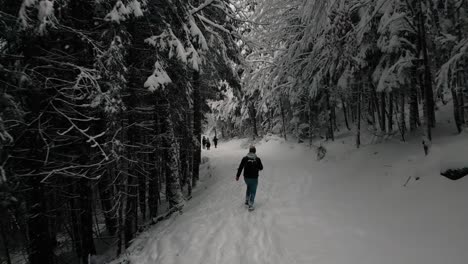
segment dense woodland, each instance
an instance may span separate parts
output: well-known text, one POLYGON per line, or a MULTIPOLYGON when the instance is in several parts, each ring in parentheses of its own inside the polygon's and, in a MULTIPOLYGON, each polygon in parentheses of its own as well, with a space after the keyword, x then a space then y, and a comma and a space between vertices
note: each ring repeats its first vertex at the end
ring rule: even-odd
POLYGON ((363 129, 380 138, 395 136, 404 140, 408 133, 423 136, 427 141, 431 140, 431 130, 438 125, 435 115, 438 103, 453 104, 454 130, 460 132, 468 127, 468 86, 467 79, 468 17, 468 0, 349 0, 303 1, 257 0, 256 11, 250 18, 256 23, 249 24, 245 35, 249 45, 241 51, 245 57, 244 92, 241 98, 235 95, 235 88, 224 93, 228 100, 211 102, 216 123, 220 127, 235 134, 244 131, 254 135, 271 132, 284 135, 292 134, 303 141, 320 137, 333 141, 335 132, 341 129, 352 130, 356 135, 356 146, 360 145, 361 133, 363 129))
POLYGON ((206 115, 215 121, 205 129, 217 128, 222 138, 237 136, 259 136, 269 133, 293 136, 311 144, 314 139, 332 140, 339 129, 353 130, 359 148, 363 129, 378 137, 400 137, 403 141, 410 132, 431 141, 431 129, 437 126, 437 104, 453 104, 454 131, 461 132, 468 127, 468 0, 172 0, 0 0, 0 242, 0 260, 6 263, 88 263, 91 256, 112 249, 114 256, 122 254, 139 231, 173 213, 181 212, 197 183, 201 158, 200 141, 206 115), (107 246, 98 250, 98 244, 107 246))
POLYGON ((32 264, 89 262, 89 256, 97 254, 97 244, 106 243, 116 256, 122 253, 140 230, 174 212, 181 211, 197 183, 201 156, 200 140, 203 114, 209 110, 205 99, 217 97, 217 85, 221 80, 229 82, 232 87, 240 87, 240 80, 232 69, 239 63, 239 53, 235 44, 236 23, 240 23, 234 6, 228 7, 228 1, 189 1, 171 0, 163 1, 129 0, 116 1, 64 0, 0 0, 0 80, 1 94, 0 137, 1 143, 0 166, 1 260, 10 263, 27 261, 32 264))

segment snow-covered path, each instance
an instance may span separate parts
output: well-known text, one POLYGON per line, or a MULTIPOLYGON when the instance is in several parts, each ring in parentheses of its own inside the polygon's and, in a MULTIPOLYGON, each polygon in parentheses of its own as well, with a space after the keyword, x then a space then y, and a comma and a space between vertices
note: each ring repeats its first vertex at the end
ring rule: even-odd
MULTIPOLYGON (((209 157, 211 176, 206 178, 203 186, 189 203, 183 214, 166 221, 142 237, 136 245, 138 253, 130 257, 131 263, 146 264, 250 264, 292 264, 296 263, 335 264, 437 264, 443 263, 458 264, 466 263, 468 252, 466 248, 468 237, 467 181, 449 182, 437 175, 437 171, 419 181, 410 181, 408 188, 401 187, 408 175, 420 175, 419 171, 409 171, 413 160, 397 155, 385 146, 375 146, 358 152, 351 147, 340 150, 340 154, 334 156, 332 151, 324 162, 315 162, 314 155, 304 147, 277 141, 262 144, 256 149, 266 169, 261 173, 255 211, 249 213, 244 206, 245 185, 242 180, 235 182, 236 167, 247 150, 240 148, 240 141, 234 141, 223 144, 219 148, 202 154, 209 157)), ((417 150, 410 145, 401 145, 407 154, 417 150)), ((414 161, 420 157, 415 152, 414 161)), ((426 169, 431 170, 430 164, 426 169)))

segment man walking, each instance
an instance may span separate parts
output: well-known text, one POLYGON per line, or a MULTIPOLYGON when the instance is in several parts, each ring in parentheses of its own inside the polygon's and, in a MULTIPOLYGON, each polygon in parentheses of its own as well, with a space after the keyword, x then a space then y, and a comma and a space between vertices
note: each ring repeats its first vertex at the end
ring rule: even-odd
POLYGON ((244 179, 247 186, 246 195, 246 199, 245 203, 250 211, 254 210, 254 203, 258 182, 259 171, 264 169, 260 159, 256 155, 256 149, 253 145, 249 149, 249 153, 242 160, 238 169, 236 177, 236 181, 238 181, 243 169, 244 171, 244 179))

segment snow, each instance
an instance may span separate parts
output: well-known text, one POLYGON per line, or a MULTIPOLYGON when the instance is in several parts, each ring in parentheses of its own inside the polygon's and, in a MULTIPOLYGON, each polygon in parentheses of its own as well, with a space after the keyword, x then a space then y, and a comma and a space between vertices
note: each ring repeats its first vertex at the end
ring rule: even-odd
POLYGON ((198 72, 200 69, 200 65, 202 64, 202 60, 198 53, 192 45, 191 47, 187 49, 187 62, 188 64, 191 68, 192 69, 198 72))
POLYGON ((36 5, 37 1, 38 0, 24 0, 21 6, 19 13, 19 20, 20 20, 22 25, 24 28, 28 27, 28 23, 30 20, 29 16, 28 15, 28 8, 32 7, 32 6, 36 5))
MULTIPOLYGON (((138 0, 134 0, 130 1, 126 6, 122 1, 118 0, 115 4, 112 10, 105 16, 105 20, 108 21, 119 23, 122 21, 124 21, 131 15, 136 16, 134 17, 139 17, 143 16, 142 5, 138 0)), ((146 1, 143 1, 143 5, 145 5, 146 1)))
POLYGON ((143 16, 143 12, 141 8, 141 3, 139 2, 140 1, 134 0, 127 5, 129 6, 127 6, 130 11, 131 12, 133 13, 135 17, 139 17, 143 16))
POLYGON ((163 68, 159 62, 155 62, 155 69, 152 75, 148 77, 144 85, 145 88, 148 88, 149 91, 153 92, 159 89, 159 88, 163 88, 168 84, 172 82, 172 81, 165 70, 163 68))
POLYGON ((378 145, 371 145, 367 141, 359 151, 354 146, 353 134, 339 134, 335 142, 325 144, 327 155, 322 161, 316 161, 316 153, 305 146, 287 142, 275 136, 269 136, 257 144, 257 152, 266 169, 261 172, 255 212, 248 212, 244 207, 245 183, 234 181, 236 170, 242 156, 246 154, 250 141, 239 139, 220 144, 217 149, 202 152, 210 161, 202 171, 202 175, 208 174, 201 184, 203 191, 198 190, 181 215, 176 215, 138 238, 129 249, 130 263, 146 264, 153 263, 177 264, 192 263, 266 263, 270 264, 299 263, 333 264, 337 263, 358 264, 384 264, 407 263, 415 264, 466 263, 468 252, 465 247, 468 241, 468 210, 466 203, 468 196, 468 178, 453 182, 439 175, 441 160, 447 153, 455 153, 468 145, 467 135, 451 136, 436 129, 431 155, 424 156, 420 140, 416 138, 406 144, 394 139, 378 145))
POLYGON ((175 50, 171 48, 170 52, 169 53, 169 58, 171 58, 175 55, 181 62, 187 63, 187 54, 185 50, 184 46, 180 40, 174 35, 173 34, 173 38, 171 42, 172 45, 170 46, 175 48, 175 50))
POLYGON ((39 22, 37 29, 38 34, 43 36, 46 32, 47 26, 55 26, 54 13, 54 1, 48 0, 23 0, 19 11, 18 16, 20 22, 23 28, 27 28, 31 26, 33 21, 29 15, 34 13, 37 9, 37 18, 39 22))
POLYGON ((193 18, 194 17, 190 17, 189 22, 190 33, 193 38, 196 39, 197 42, 200 48, 205 51, 208 50, 208 45, 206 40, 203 34, 195 22, 193 18))
POLYGON ((48 0, 43 0, 39 2, 38 16, 38 20, 42 22, 45 22, 49 17, 53 15, 54 8, 53 7, 53 2, 48 0))
MULTIPOLYGON (((165 31, 161 34, 157 36, 152 36, 146 39, 145 38, 145 43, 153 46, 158 48, 163 51, 169 48, 169 52, 168 56, 171 60, 174 56, 179 60, 184 63, 188 63, 187 56, 192 55, 190 52, 186 52, 184 46, 180 40, 176 36, 171 29, 165 31)), ((191 63, 198 63, 200 59, 192 59, 191 63)), ((197 57, 199 57, 197 53, 197 57)))

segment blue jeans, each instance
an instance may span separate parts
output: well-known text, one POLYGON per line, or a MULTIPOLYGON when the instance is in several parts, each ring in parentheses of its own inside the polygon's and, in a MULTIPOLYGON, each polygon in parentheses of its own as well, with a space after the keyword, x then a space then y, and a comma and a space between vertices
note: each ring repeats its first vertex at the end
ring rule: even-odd
POLYGON ((246 195, 246 203, 247 201, 249 205, 253 205, 254 203, 256 192, 258 184, 258 178, 246 178, 244 177, 245 182, 247 186, 246 195))

